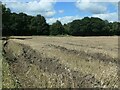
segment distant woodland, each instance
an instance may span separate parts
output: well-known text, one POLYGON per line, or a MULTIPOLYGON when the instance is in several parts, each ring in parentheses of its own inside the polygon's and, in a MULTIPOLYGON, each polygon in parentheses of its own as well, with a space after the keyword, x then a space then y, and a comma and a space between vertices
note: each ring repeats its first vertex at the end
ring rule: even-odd
POLYGON ((45 17, 40 15, 35 16, 31 16, 24 13, 18 13, 20 14, 14 13, 12 13, 11 10, 4 5, 2 5, 2 35, 5 36, 23 36, 40 35, 64 35, 81 36, 107 36, 120 35, 120 27, 119 29, 120 23, 118 22, 110 22, 106 20, 103 20, 99 18, 93 17, 85 17, 82 19, 75 20, 66 24, 62 25, 60 21, 57 20, 56 22, 51 25, 49 25, 46 21, 45 17))

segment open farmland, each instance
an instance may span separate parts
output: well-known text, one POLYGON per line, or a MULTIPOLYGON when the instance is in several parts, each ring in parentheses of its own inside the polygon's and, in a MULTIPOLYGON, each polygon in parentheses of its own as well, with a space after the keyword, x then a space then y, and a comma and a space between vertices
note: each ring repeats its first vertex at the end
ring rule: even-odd
POLYGON ((37 87, 38 88, 59 88, 59 87, 64 88, 68 88, 89 87, 118 87, 119 84, 117 72, 118 72, 118 38, 117 36, 111 37, 72 37, 53 37, 37 36, 34 36, 30 37, 26 37, 26 39, 23 38, 25 37, 15 37, 4 42, 4 51, 6 59, 6 60, 9 64, 10 71, 16 82, 18 87, 29 88, 37 87))

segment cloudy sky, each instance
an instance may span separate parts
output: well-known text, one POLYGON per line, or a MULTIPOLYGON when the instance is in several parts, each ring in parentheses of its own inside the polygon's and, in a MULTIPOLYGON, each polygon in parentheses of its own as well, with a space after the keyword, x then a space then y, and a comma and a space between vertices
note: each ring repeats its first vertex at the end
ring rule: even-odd
POLYGON ((71 21, 76 19, 80 19, 87 16, 90 17, 99 17, 105 20, 112 21, 118 21, 118 5, 117 1, 119 0, 107 0, 107 2, 98 0, 94 0, 94 2, 89 0, 66 0, 66 2, 63 2, 63 0, 58 0, 60 1, 54 0, 49 0, 49 3, 48 0, 0 0, 1 1, 9 8, 10 8, 12 12, 14 12, 18 13, 23 12, 29 15, 37 16, 35 15, 40 14, 44 16, 49 24, 51 24, 55 22, 56 20, 60 20, 63 24, 66 23, 71 22, 71 21))

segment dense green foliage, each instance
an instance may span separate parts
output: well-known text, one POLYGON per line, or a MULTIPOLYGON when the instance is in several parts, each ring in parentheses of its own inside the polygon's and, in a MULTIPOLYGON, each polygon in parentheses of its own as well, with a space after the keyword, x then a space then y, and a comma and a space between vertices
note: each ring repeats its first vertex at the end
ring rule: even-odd
POLYGON ((105 21, 99 18, 91 17, 92 18, 86 17, 81 20, 75 20, 69 24, 69 31, 70 35, 80 36, 78 35, 85 36, 99 36, 114 35, 119 35, 120 31, 119 27, 117 26, 120 25, 120 23, 116 22, 110 23, 106 20, 105 21))
POLYGON ((10 35, 11 32, 9 32, 10 28, 10 16, 11 12, 10 9, 6 8, 3 4, 2 6, 2 19, 3 17, 2 21, 3 35, 10 35))
POLYGON ((57 21, 50 26, 50 35, 59 35, 57 34, 62 35, 64 34, 64 28, 61 23, 61 22, 57 20, 57 21))
POLYGON ((24 13, 18 13, 20 14, 12 13, 11 13, 10 9, 6 8, 3 4, 2 12, 3 12, 2 14, 3 18, 2 20, 3 36, 16 35, 49 35, 49 26, 46 22, 45 18, 44 17, 40 15, 34 16, 30 16, 24 13))
POLYGON ((66 34, 76 36, 101 36, 116 35, 120 35, 120 29, 119 27, 120 23, 118 22, 108 22, 107 20, 103 20, 99 18, 91 17, 92 18, 86 17, 80 20, 75 20, 67 24, 62 25, 60 21, 57 20, 56 22, 51 25, 48 25, 44 17, 40 15, 34 16, 30 16, 24 13, 18 13, 20 14, 12 13, 11 13, 10 9, 5 7, 5 5, 2 5, 2 15, 3 19, 2 20, 3 36, 18 35, 64 35, 66 34))

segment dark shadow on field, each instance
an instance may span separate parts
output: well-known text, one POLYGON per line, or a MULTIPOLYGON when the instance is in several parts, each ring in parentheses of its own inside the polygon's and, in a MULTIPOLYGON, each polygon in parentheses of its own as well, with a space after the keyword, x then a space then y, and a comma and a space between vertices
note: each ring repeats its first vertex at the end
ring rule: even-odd
POLYGON ((25 40, 26 39, 31 39, 33 38, 23 37, 2 37, 2 40, 15 39, 25 40))

